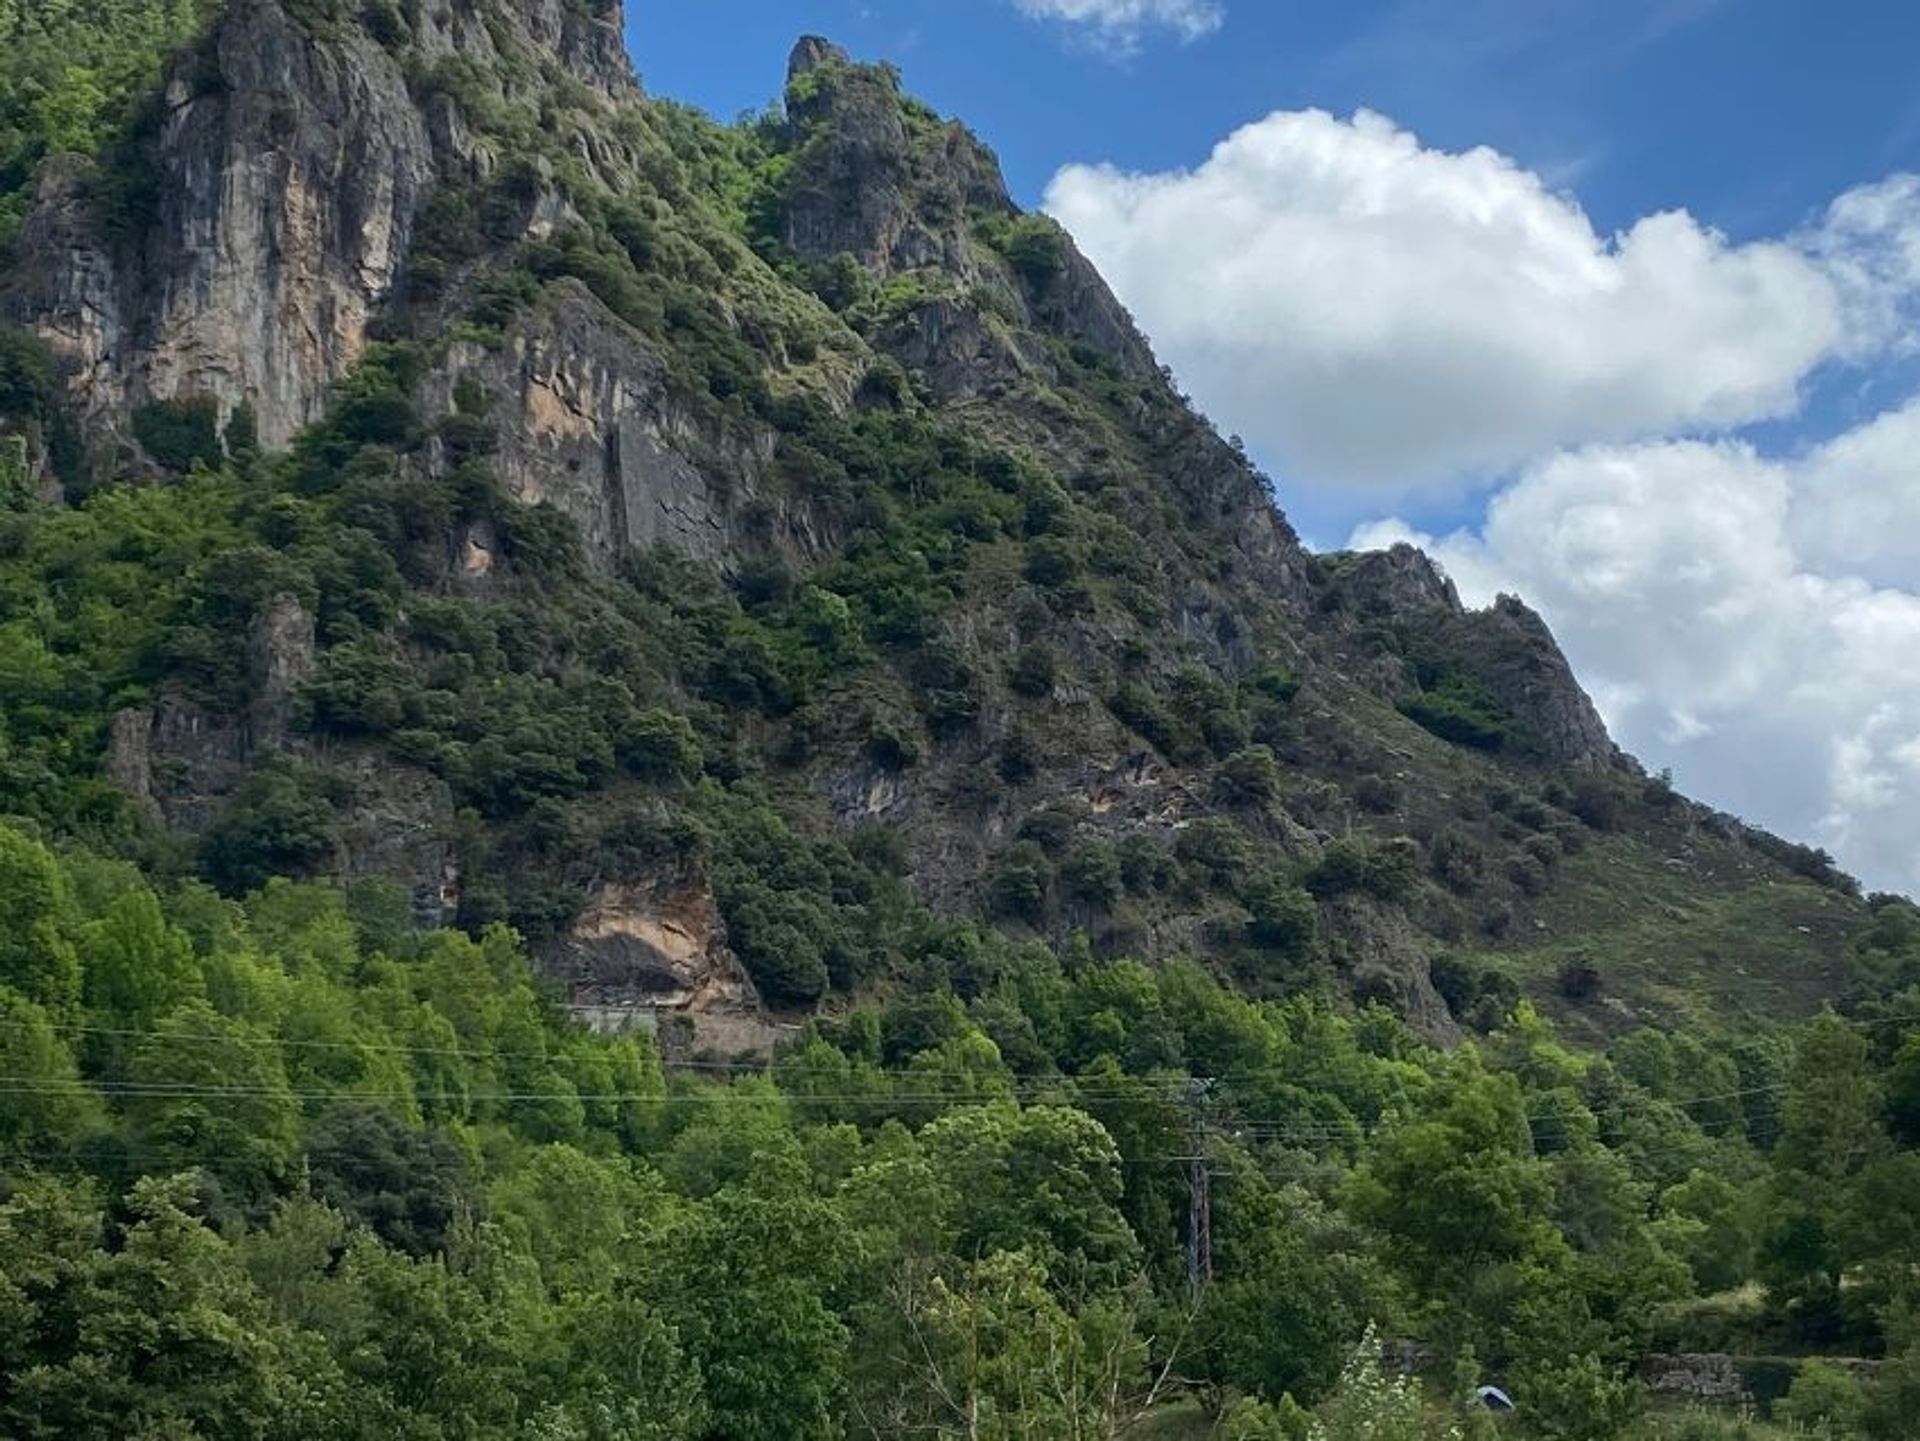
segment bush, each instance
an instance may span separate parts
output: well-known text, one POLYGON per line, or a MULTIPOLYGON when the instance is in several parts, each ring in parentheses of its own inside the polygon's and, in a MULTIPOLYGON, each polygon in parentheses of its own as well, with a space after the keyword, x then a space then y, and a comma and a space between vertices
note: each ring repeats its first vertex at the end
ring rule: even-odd
POLYGON ((1362 809, 1372 814, 1381 815, 1391 813, 1399 808, 1404 798, 1403 788, 1397 780, 1389 776, 1370 775, 1361 778, 1353 787, 1353 795, 1356 802, 1362 809))
POLYGON ((289 766, 261 769, 246 781, 200 840, 201 867, 216 886, 230 895, 258 890, 274 877, 309 875, 331 855, 334 843, 330 783, 321 773, 289 766))
POLYGON ((1516 1384, 1516 1397, 1540 1435, 1552 1441, 1614 1441, 1645 1407, 1644 1389, 1593 1354, 1586 1354, 1557 1365, 1540 1367, 1516 1384))
POLYGON ((998 767, 999 776, 1008 784, 1016 786, 1025 784, 1038 773, 1040 757, 1038 748, 1032 737, 1024 730, 1017 728, 1009 732, 1002 745, 998 767))
POLYGON ((1857 1435, 1866 1402, 1865 1391, 1859 1380, 1841 1366, 1815 1357, 1802 1363, 1785 1397, 1774 1408, 1775 1417, 1816 1437, 1844 1438, 1857 1435))
POLYGON ((1123 895, 1124 883, 1119 858, 1113 846, 1102 840, 1088 840, 1075 845, 1060 868, 1060 878, 1068 893, 1076 899, 1100 909, 1110 909, 1123 895))
POLYGON ((1008 673, 1008 686, 1016 694, 1029 699, 1043 699, 1051 695, 1055 684, 1057 667, 1053 651, 1042 643, 1025 646, 1017 655, 1008 673))
POLYGON ((1254 745, 1237 750, 1221 763, 1216 774, 1216 787, 1224 800, 1239 804, 1263 804, 1274 799, 1280 788, 1280 769, 1273 751, 1265 745, 1254 745))
POLYGON ((1498 751, 1509 747, 1517 738, 1511 719, 1479 683, 1458 674, 1445 677, 1436 685, 1401 703, 1401 712, 1434 735, 1452 743, 1479 750, 1498 751))
POLYGON ((623 765, 638 777, 659 782, 688 782, 698 776, 703 764, 703 750, 692 726, 684 717, 657 708, 651 708, 638 713, 621 729, 615 741, 616 754, 623 765))
POLYGON ((990 874, 986 889, 989 906, 997 914, 1034 923, 1043 917, 1052 881, 1052 868, 1044 852, 1032 842, 1020 842, 1003 855, 990 874))
POLYGON ((1199 746, 1190 729, 1175 718, 1157 695, 1140 684, 1126 683, 1120 687, 1109 701, 1109 708, 1115 716, 1169 759, 1177 761, 1189 761, 1198 758, 1199 746))
POLYGON ((140 407, 131 418, 134 437, 155 463, 178 474, 185 474, 198 464, 213 468, 223 463, 224 451, 219 431, 219 404, 213 397, 198 397, 185 400, 155 402, 140 407))
POLYGON ((1243 688, 1251 694, 1284 704, 1293 701, 1301 690, 1301 682, 1298 676, 1291 672, 1277 667, 1267 667, 1252 673, 1243 683, 1243 688))
POLYGON ((1458 831, 1446 830, 1436 836, 1429 854, 1429 868, 1434 877, 1454 893, 1469 893, 1477 886, 1485 863, 1484 854, 1478 846, 1458 831))
POLYGON ((1144 896, 1165 890, 1178 880, 1178 867, 1175 856, 1168 848, 1147 835, 1135 833, 1122 838, 1117 849, 1124 884, 1131 895, 1144 896))
POLYGON ((1603 987, 1603 979, 1598 969, 1589 963, 1578 961, 1569 961, 1562 965, 1557 976, 1557 987, 1561 995, 1569 1001, 1584 1002, 1600 994, 1603 987))
POLYGON ((1304 957, 1311 949, 1317 936, 1319 915, 1314 899, 1285 873, 1269 872, 1255 878, 1247 887, 1244 898, 1250 914, 1247 930, 1249 940, 1257 946, 1293 958, 1304 957))
POLYGON ((1618 787, 1606 777, 1588 775, 1580 777, 1574 784, 1566 808, 1584 824, 1594 830, 1605 832, 1618 829, 1621 820, 1622 798, 1618 787))
POLYGON ((1388 903, 1402 899, 1412 885, 1414 850, 1410 842, 1398 841, 1379 847, 1357 839, 1341 839, 1327 845, 1302 876, 1302 885, 1312 896, 1322 900, 1354 892, 1363 892, 1388 903))
POLYGON ((1072 542, 1048 535, 1028 544, 1024 574, 1031 583, 1049 591, 1062 591, 1074 585, 1083 575, 1085 563, 1080 551, 1072 542))
POLYGON ((822 918, 807 897, 777 890, 762 884, 747 884, 730 896, 724 913, 733 947, 764 998, 775 1004, 802 1006, 817 1002, 829 988, 830 976, 819 938, 822 918))
POLYGON ((1222 817, 1207 817, 1191 825, 1181 832, 1176 845, 1176 854, 1190 870, 1198 872, 1205 884, 1224 890, 1237 888, 1251 866, 1255 852, 1251 840, 1237 824, 1222 817))

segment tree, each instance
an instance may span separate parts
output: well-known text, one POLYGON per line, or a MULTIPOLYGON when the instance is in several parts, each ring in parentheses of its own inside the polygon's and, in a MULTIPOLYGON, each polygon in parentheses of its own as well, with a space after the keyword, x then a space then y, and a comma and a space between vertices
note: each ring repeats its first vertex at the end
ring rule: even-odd
POLYGON ((110 903, 102 917, 86 926, 82 946, 85 956, 85 987, 88 1004, 140 1028, 202 995, 202 980, 189 938, 168 924, 155 897, 145 885, 135 883, 110 903))
POLYGON ((8 1433, 27 1441, 76 1436, 189 1436, 212 1441, 248 1441, 265 1435, 293 1434, 318 1421, 311 1401, 328 1387, 324 1375, 295 1375, 292 1337, 274 1323, 231 1249, 194 1215, 193 1182, 182 1177, 137 1181, 128 1200, 129 1219, 114 1247, 83 1247, 88 1227, 76 1210, 85 1200, 40 1189, 29 1203, 0 1209, 0 1253, 12 1258, 16 1248, 39 1239, 47 1251, 28 1273, 36 1300, 24 1339, 36 1363, 11 1372, 11 1385, 0 1390, 0 1417, 8 1433), (51 1233, 35 1239, 33 1230, 51 1225, 51 1233))
POLYGON ((1883 1090, 1869 1063, 1869 1048, 1862 1035, 1829 1010, 1808 1022, 1800 1037, 1788 1085, 1778 1157, 1780 1164, 1820 1183, 1838 1183, 1887 1151, 1889 1142, 1881 1123, 1883 1090))
POLYGON ((1668 1189, 1660 1199, 1662 1236, 1688 1263, 1698 1289, 1706 1295, 1734 1288, 1751 1278, 1755 1261, 1758 1212, 1753 1195, 1722 1176, 1707 1170, 1695 1170, 1686 1180, 1668 1189))
POLYGON ((1624 1431, 1644 1405, 1644 1392, 1632 1379, 1589 1352, 1558 1363, 1533 1367, 1516 1382, 1516 1399, 1540 1435, 1552 1441, 1612 1441, 1624 1431))
POLYGON ((1311 951, 1318 932, 1319 911, 1312 897, 1283 872, 1271 871, 1257 876, 1245 889, 1242 898, 1250 913, 1247 930, 1249 939, 1256 945, 1289 958, 1302 958, 1311 951))
POLYGON ((699 1369, 683 1351, 676 1334, 659 1312, 636 1297, 601 1293, 582 1300, 570 1307, 563 1321, 564 1397, 535 1411, 524 1434, 532 1441, 694 1441, 706 1433, 707 1413, 699 1369))
POLYGON ((71 1051, 46 1009, 6 987, 0 985, 0 1074, 8 1078, 5 1102, 0 1105, 0 1157, 18 1152, 50 1162, 73 1152, 106 1130, 106 1116, 99 1096, 82 1082, 71 1051))
POLYGON ((850 1364, 848 1330, 826 1300, 848 1262, 841 1220, 827 1203, 788 1186, 781 1173, 724 1189, 674 1218, 653 1235, 640 1271, 638 1293, 676 1328, 683 1347, 703 1377, 709 1416, 704 1435, 714 1441, 828 1441, 841 1435, 850 1364))
POLYGON ((0 826, 0 982, 59 1016, 69 1016, 79 1000, 82 983, 81 961, 73 939, 78 922, 65 872, 48 848, 7 827, 0 826))
POLYGON ((1147 1414, 1172 1368, 1150 1371, 1147 1342, 1138 1328, 1137 1296, 1096 1301, 1075 1312, 1050 1289, 1044 1267, 1022 1252, 1000 1252, 946 1272, 909 1264, 897 1273, 884 1308, 883 1352, 869 1359, 855 1405, 856 1435, 878 1439, 918 1434, 989 1441, 1116 1436, 1147 1414))
MULTIPOLYGON (((1496 1336, 1507 1328, 1515 1291, 1547 1287, 1568 1258, 1565 1244, 1546 1217, 1553 1187, 1545 1165, 1533 1157, 1520 1090, 1510 1077, 1488 1074, 1469 1053, 1429 1100, 1420 1117, 1389 1126, 1378 1138, 1349 1183, 1348 1200, 1355 1214, 1378 1230, 1390 1248, 1390 1259, 1431 1307, 1456 1318, 1455 1335, 1464 1340, 1496 1336)), ((1501 1354, 1498 1342, 1484 1353, 1501 1354)))
POLYGON ((1044 1267, 1052 1283, 1080 1295, 1124 1287, 1138 1271, 1139 1248, 1119 1209, 1122 1189, 1117 1150, 1103 1126, 1083 1112, 1055 1106, 1036 1106, 1023 1110, 1009 1104, 954 1109, 929 1125, 922 1136, 929 1158, 953 1191, 957 1251, 964 1258, 983 1258, 997 1251, 1024 1251, 1044 1267))
POLYGON ((1793 1310, 1797 1326, 1810 1339, 1836 1339, 1843 1324, 1842 1280, 1849 1261, 1843 1249, 1844 1205, 1855 1176, 1885 1155, 1891 1146, 1882 1124, 1882 1095, 1864 1038, 1829 1010, 1808 1023, 1800 1035, 1783 1108, 1782 1136, 1775 1153, 1776 1170, 1773 1203, 1762 1247, 1760 1273, 1777 1299, 1793 1310))
POLYGON ((1801 1363, 1786 1396, 1775 1405, 1775 1415, 1806 1435, 1838 1441, 1857 1435, 1866 1409, 1866 1397, 1860 1381, 1838 1364, 1812 1357, 1801 1363))
POLYGON ((314 1125, 306 1147, 312 1194, 372 1229, 385 1243, 415 1257, 445 1251, 456 1217, 475 1208, 469 1193, 466 1158, 440 1133, 418 1131, 387 1111, 366 1103, 345 1103, 329 1108, 314 1125))
POLYGON ((1341 1374, 1359 1322, 1335 1268, 1339 1259, 1311 1251, 1300 1234, 1273 1226, 1261 1229, 1257 1240, 1234 1249, 1242 1264, 1228 1270, 1207 1290, 1196 1322, 1193 1353, 1205 1378, 1275 1400, 1288 1395, 1307 1402, 1326 1394, 1341 1374))
POLYGON ((221 1016, 198 1001, 163 1019, 135 1052, 129 1065, 127 1114, 132 1133, 143 1152, 169 1168, 203 1167, 245 1200, 266 1197, 287 1175, 299 1143, 299 1107, 289 1088, 279 1052, 272 1038, 256 1027, 221 1016))
POLYGON ((1471 1065, 1431 1100, 1423 1118, 1394 1125, 1381 1136, 1354 1178, 1351 1199, 1361 1214, 1393 1237, 1397 1260, 1429 1294, 1440 1294, 1481 1266, 1518 1258, 1539 1246, 1551 1185, 1545 1168, 1532 1158, 1519 1091, 1509 1078, 1488 1074, 1471 1065))
POLYGON ((1307 1429, 1308 1441, 1459 1441, 1459 1427, 1429 1419, 1418 1384, 1408 1377, 1389 1375, 1384 1368, 1382 1346, 1372 1327, 1347 1362, 1334 1395, 1313 1418, 1307 1429))

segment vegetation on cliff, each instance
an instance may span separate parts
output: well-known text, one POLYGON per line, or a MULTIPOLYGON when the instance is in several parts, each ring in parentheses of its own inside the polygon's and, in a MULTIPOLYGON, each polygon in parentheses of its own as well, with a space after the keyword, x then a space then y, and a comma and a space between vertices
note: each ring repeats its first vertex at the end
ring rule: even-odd
MULTIPOLYGON (((1890 896, 1866 899, 1822 857, 1706 812, 1616 754, 1543 627, 1517 602, 1469 615, 1419 556, 1309 556, 1273 510, 1265 481, 1191 413, 1062 232, 1013 208, 984 147, 904 95, 897 76, 804 43, 784 107, 731 128, 577 71, 523 28, 610 22, 612 7, 259 4, 219 12, 228 59, 264 14, 323 60, 399 66, 408 115, 445 153, 354 370, 288 448, 262 447, 258 394, 89 391, 31 297, 68 251, 21 257, 0 346, 0 1122, 0 1429, 23 1436, 714 1438, 1115 1436, 1147 1417, 1236 1438, 1442 1435, 1485 1423, 1459 1404, 1474 1381, 1507 1383, 1527 1435, 1666 1435, 1636 1376, 1650 1350, 1873 1357, 1878 1370, 1755 1365, 1779 1416, 1827 1435, 1908 1436, 1920 1391, 1912 1200, 1920 1186, 1920 912, 1890 896), (647 994, 581 917, 669 892, 713 912, 713 944, 791 1026, 777 1052, 746 1057, 572 1025, 579 989, 647 994), (1377 1337, 1423 1343, 1426 1390, 1388 1380, 1377 1337), (1210 1180, 1210 1241, 1193 1227, 1196 1175, 1210 1180)), ((1 7, 0 226, 21 214, 47 156, 119 151, 169 64, 218 97, 206 46, 168 63, 194 6, 1 7)), ((82 196, 121 247, 130 226, 109 183, 82 196)), ((165 274, 167 236, 154 231, 124 285, 165 274)))

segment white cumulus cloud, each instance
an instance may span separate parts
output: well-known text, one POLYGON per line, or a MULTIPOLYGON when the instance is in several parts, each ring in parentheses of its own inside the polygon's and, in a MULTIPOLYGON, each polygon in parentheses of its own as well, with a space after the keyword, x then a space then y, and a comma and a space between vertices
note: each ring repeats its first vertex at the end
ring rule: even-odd
POLYGON ((1411 539, 1441 560, 1469 601, 1484 602, 1501 590, 1523 594, 1548 618, 1623 745, 1674 767, 1687 788, 1787 834, 1823 844, 1875 886, 1920 891, 1920 399, 1801 456, 1768 460, 1744 442, 1665 441, 1579 449, 1532 465, 1493 499, 1480 526, 1435 539, 1390 519, 1355 532, 1357 546, 1411 539))
POLYGON ((1019 10, 1030 17, 1078 26, 1103 48, 1121 54, 1131 54, 1151 31, 1167 31, 1182 41, 1194 41, 1218 31, 1225 22, 1225 9, 1217 0, 1013 0, 1019 10))
POLYGON ((1229 136, 1198 169, 1147 175, 1082 164, 1058 172, 1045 200, 1135 312, 1184 383, 1222 426, 1241 434, 1288 480, 1405 490, 1509 472, 1558 447, 1721 432, 1795 412, 1807 376, 1823 362, 1897 343, 1909 314, 1896 301, 1920 275, 1920 181, 1910 176, 1849 194, 1805 234, 1737 245, 1680 210, 1647 216, 1617 236, 1599 233, 1578 202, 1495 150, 1437 151, 1378 113, 1278 112, 1229 136))

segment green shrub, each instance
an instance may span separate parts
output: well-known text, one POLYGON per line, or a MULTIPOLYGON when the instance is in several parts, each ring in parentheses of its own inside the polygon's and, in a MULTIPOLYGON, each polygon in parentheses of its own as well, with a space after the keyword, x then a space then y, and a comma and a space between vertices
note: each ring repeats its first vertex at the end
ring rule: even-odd
POLYGON ((1242 898, 1250 913, 1247 929, 1248 939, 1257 946, 1290 958, 1303 958, 1312 948, 1318 933, 1319 912, 1313 897, 1284 872, 1268 871, 1257 876, 1247 885, 1242 898))
POLYGON ((1238 886, 1251 866, 1255 851, 1252 841, 1240 826, 1223 817, 1213 816, 1197 821, 1182 831, 1176 844, 1176 852, 1183 864, 1200 876, 1204 883, 1218 889, 1230 890, 1238 886))
POLYGON ((1519 738, 1510 716, 1479 681, 1458 672, 1442 675, 1418 694, 1401 702, 1400 709, 1404 714, 1431 733, 1456 745, 1487 751, 1500 751, 1514 746, 1519 738))
POLYGON ((1353 892, 1364 892, 1388 903, 1403 898, 1412 884, 1414 853, 1410 843, 1392 843, 1378 846, 1359 839, 1340 839, 1325 846, 1303 874, 1301 883, 1311 895, 1322 900, 1353 892))
POLYGON ((1110 909, 1123 895, 1124 881, 1118 855, 1114 847, 1104 840, 1085 840, 1071 848, 1060 868, 1060 879, 1067 892, 1075 898, 1099 909, 1110 909))
POLYGON ((1856 1435, 1866 1410, 1866 1394, 1861 1382, 1843 1367, 1817 1357, 1803 1361, 1787 1392, 1774 1407, 1774 1416, 1817 1437, 1832 1438, 1836 1441, 1856 1435))
POLYGON ((1020 842, 1004 854, 989 873, 986 889, 988 904, 994 913, 1031 922, 1037 921, 1043 917, 1053 878, 1053 869, 1040 847, 1030 842, 1020 842))
POLYGON ((684 717, 659 708, 649 708, 634 715, 621 729, 614 742, 616 752, 622 764, 636 776, 658 782, 689 782, 698 776, 704 762, 703 750, 691 723, 684 717))
POLYGON ((1273 751, 1265 745, 1254 745, 1235 751, 1219 767, 1216 773, 1216 787, 1225 801, 1236 804, 1263 804, 1271 801, 1278 795, 1280 784, 1280 770, 1273 751))
POLYGON ((207 876, 223 891, 237 895, 256 890, 275 877, 308 875, 331 857, 334 844, 334 783, 322 773, 303 767, 277 766, 256 771, 230 799, 200 841, 200 862, 207 876))
POLYGON ((199 464, 213 469, 221 463, 225 455, 220 434, 219 403, 213 397, 197 397, 185 400, 153 402, 136 409, 131 422, 135 438, 151 458, 163 468, 183 475, 199 464))
POLYGON ((1032 644, 1024 647, 1018 652, 1008 674, 1008 684, 1015 694, 1031 699, 1042 699, 1051 695, 1055 684, 1057 667, 1053 650, 1044 644, 1032 644))

